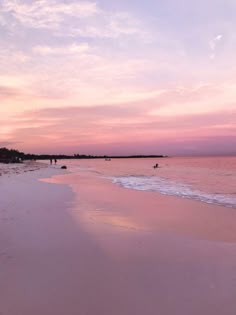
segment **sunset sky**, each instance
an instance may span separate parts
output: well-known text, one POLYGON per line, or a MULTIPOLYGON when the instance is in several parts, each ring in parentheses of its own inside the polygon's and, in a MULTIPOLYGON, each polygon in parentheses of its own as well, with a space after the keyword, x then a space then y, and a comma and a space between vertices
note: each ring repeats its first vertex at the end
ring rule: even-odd
POLYGON ((196 1, 182 0, 101 0, 93 1, 51 0, 0 0, 0 147, 5 146, 32 153, 137 154, 195 155, 204 154, 236 154, 236 0, 200 0, 196 1))

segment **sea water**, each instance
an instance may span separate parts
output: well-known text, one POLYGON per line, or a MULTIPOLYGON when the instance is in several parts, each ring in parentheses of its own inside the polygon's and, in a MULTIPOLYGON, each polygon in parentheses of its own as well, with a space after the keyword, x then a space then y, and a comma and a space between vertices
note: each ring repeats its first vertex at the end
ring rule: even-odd
POLYGON ((91 175, 105 178, 115 184, 128 189, 133 189, 143 191, 151 191, 162 194, 197 200, 202 202, 225 206, 227 207, 236 208, 236 157, 233 156, 229 157, 177 157, 157 158, 153 159, 147 158, 133 159, 111 159, 111 162, 103 159, 74 160, 66 161, 72 172, 87 172, 91 175), (158 168, 152 167, 158 162, 158 168))

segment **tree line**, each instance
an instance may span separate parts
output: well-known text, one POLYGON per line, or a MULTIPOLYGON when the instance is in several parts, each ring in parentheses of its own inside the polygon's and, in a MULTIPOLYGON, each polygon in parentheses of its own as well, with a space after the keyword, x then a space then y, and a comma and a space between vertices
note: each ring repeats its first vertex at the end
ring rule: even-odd
POLYGON ((49 154, 31 154, 27 153, 27 154, 14 149, 10 149, 3 147, 5 148, 0 148, 0 163, 19 163, 24 161, 25 160, 40 160, 61 159, 105 159, 110 158, 108 159, 115 158, 158 158, 167 157, 163 155, 130 155, 126 156, 118 155, 111 156, 105 155, 97 155, 99 156, 94 155, 76 154, 72 155, 56 154, 51 155, 49 154))

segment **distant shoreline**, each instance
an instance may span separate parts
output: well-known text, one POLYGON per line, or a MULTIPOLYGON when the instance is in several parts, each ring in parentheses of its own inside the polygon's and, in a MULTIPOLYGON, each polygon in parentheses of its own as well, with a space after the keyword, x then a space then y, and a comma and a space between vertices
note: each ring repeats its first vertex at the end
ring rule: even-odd
POLYGON ((109 155, 105 156, 90 156, 80 157, 82 156, 76 157, 71 157, 75 159, 86 158, 84 159, 88 158, 101 159, 108 158, 112 159, 129 158, 164 158, 169 156, 159 155, 136 155, 122 156, 124 155, 118 156, 114 156, 109 155))
POLYGON ((164 158, 169 156, 163 155, 143 155, 139 154, 135 155, 96 155, 76 154, 72 155, 58 154, 31 154, 20 152, 17 150, 4 148, 0 148, 0 163, 17 163, 21 162, 25 160, 46 160, 55 159, 59 160, 62 159, 110 159, 131 158, 164 158))

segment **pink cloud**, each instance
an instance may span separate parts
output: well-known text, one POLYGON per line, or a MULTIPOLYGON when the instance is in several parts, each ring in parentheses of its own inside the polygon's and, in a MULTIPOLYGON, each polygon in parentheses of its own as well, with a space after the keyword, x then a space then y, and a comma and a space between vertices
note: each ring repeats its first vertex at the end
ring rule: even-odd
POLYGON ((11 87, 0 85, 0 100, 3 100, 9 98, 13 99, 18 96, 21 95, 21 91, 17 88, 13 87, 11 87))
POLYGON ((196 152, 202 152, 209 153, 217 151, 210 143, 214 143, 220 152, 220 147, 224 143, 224 148, 232 152, 232 136, 236 134, 236 129, 234 122, 236 119, 236 111, 220 112, 194 115, 185 115, 174 117, 150 116, 145 101, 137 105, 133 104, 116 106, 86 107, 51 108, 35 111, 29 111, 17 117, 12 122, 12 130, 8 135, 9 141, 22 142, 19 146, 19 149, 39 153, 47 152, 51 153, 55 152, 97 154, 182 154, 180 153, 191 154, 194 150, 191 148, 196 147, 196 152))

